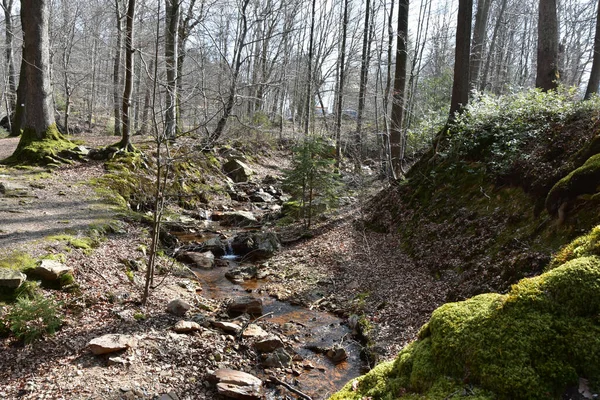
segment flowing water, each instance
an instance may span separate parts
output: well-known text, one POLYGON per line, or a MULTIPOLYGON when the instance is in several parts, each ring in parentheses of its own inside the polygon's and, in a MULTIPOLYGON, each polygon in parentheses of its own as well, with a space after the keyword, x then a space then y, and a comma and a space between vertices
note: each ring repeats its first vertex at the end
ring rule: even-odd
MULTIPOLYGON (((278 324, 287 336, 293 338, 296 343, 294 347, 295 352, 303 357, 305 364, 311 364, 306 368, 296 368, 301 372, 299 376, 289 375, 285 381, 292 382, 296 388, 315 399, 324 399, 339 389, 347 382, 363 372, 365 364, 360 358, 360 345, 351 338, 351 332, 341 319, 330 313, 294 305, 274 299, 260 288, 267 282, 258 279, 247 280, 240 284, 235 284, 225 277, 226 271, 239 265, 236 261, 238 257, 231 252, 231 241, 229 239, 226 254, 221 258, 227 260, 228 268, 218 267, 208 270, 194 270, 202 286, 204 296, 216 299, 223 299, 249 295, 259 298, 263 301, 263 314, 271 314, 262 320, 278 324), (336 365, 324 355, 308 349, 307 345, 324 349, 339 345, 344 347, 348 356, 346 360, 336 365)), ((276 389, 267 394, 267 398, 272 400, 285 398, 276 389)), ((198 235, 193 239, 198 242, 198 235)))

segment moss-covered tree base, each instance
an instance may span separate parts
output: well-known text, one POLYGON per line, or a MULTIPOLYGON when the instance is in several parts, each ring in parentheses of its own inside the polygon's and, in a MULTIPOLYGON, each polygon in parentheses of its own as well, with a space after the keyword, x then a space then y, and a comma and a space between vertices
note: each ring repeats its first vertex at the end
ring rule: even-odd
MULTIPOLYGON (((335 400, 372 398, 381 399, 416 398, 422 395, 429 399, 450 399, 455 397, 475 399, 558 399, 568 387, 577 386, 579 378, 587 378, 594 389, 600 388, 600 288, 600 259, 597 244, 599 227, 569 245, 558 256, 566 262, 539 276, 522 280, 506 294, 483 294, 462 302, 444 304, 434 312, 430 320, 420 331, 418 340, 406 347, 397 357, 395 361, 380 365, 366 375, 347 385, 331 398, 335 400)), ((557 258, 552 265, 561 263, 557 258)))
POLYGON ((42 165, 72 163, 73 162, 61 154, 77 146, 62 136, 54 123, 42 135, 43 139, 39 139, 37 133, 32 129, 27 128, 23 130, 20 141, 16 150, 11 156, 1 161, 2 164, 9 165, 42 165))

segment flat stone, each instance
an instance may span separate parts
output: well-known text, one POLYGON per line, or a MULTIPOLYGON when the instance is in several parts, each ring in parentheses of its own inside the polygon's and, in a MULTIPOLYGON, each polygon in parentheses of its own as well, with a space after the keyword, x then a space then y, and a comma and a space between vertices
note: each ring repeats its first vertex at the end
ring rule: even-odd
POLYGON ((175 332, 180 333, 185 333, 199 331, 203 328, 197 323, 192 321, 179 320, 175 325, 174 328, 173 328, 175 332))
POLYGON ((4 181, 6 182, 0 182, 0 194, 4 195, 8 197, 25 197, 30 195, 28 187, 23 185, 19 183, 4 181))
POLYGON ((192 306, 188 303, 181 299, 175 299, 168 303, 167 308, 167 312, 174 315, 182 317, 186 314, 188 310, 190 310, 192 306))
POLYGON ((264 339, 262 339, 254 343, 254 347, 255 347, 257 351, 264 353, 268 353, 272 352, 277 349, 283 347, 283 342, 277 336, 271 336, 264 339))
POLYGON ((8 288, 11 289, 15 289, 21 286, 21 284, 27 279, 26 275, 18 271, 6 268, 0 268, 0 287, 8 288))
POLYGON ((213 214, 213 220, 217 221, 226 226, 240 226, 240 227, 252 225, 256 225, 258 222, 255 216, 252 212, 246 211, 226 211, 228 212, 217 213, 213 214))
POLYGON ((227 310, 228 314, 232 316, 237 316, 246 313, 253 315, 262 315, 262 300, 254 297, 247 296, 245 297, 241 297, 234 299, 234 301, 228 305, 227 310))
POLYGON ((260 337, 264 337, 268 336, 268 332, 267 332, 259 326, 255 324, 251 324, 247 326, 242 335, 245 338, 260 337))
POLYGON ((131 335, 115 334, 107 334, 91 340, 88 345, 93 354, 98 355, 110 353, 137 346, 137 339, 131 335))
POLYGON ((63 275, 73 272, 73 269, 58 261, 47 259, 43 259, 40 264, 35 270, 35 274, 45 280, 57 280, 63 275))
POLYGON ((237 324, 229 322, 223 321, 215 321, 211 324, 215 327, 222 330, 223 331, 229 333, 238 333, 241 329, 241 327, 237 324))
POLYGON ((196 252, 185 252, 178 256, 178 260, 189 264, 193 267, 205 269, 210 269, 214 267, 215 261, 215 256, 211 251, 207 251, 202 253, 196 252))
POLYGON ((160 400, 180 400, 180 399, 175 392, 171 392, 169 393, 163 394, 157 399, 160 400))
POLYGON ((108 360, 108 364, 109 366, 114 365, 125 365, 128 363, 127 360, 126 360, 121 357, 110 357, 108 360))
POLYGON ((224 396, 235 399, 248 400, 261 399, 263 394, 262 387, 262 382, 259 378, 247 373, 230 369, 218 369, 213 375, 217 382, 217 387, 218 393, 224 396))

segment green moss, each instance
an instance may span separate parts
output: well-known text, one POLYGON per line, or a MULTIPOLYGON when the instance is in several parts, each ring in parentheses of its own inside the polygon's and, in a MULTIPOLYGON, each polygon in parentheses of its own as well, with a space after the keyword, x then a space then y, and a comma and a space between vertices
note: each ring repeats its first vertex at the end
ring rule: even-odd
POLYGON ((32 129, 24 129, 17 147, 13 155, 2 161, 3 164, 12 165, 19 164, 42 165, 70 163, 72 162, 60 156, 60 152, 74 148, 76 144, 64 138, 57 129, 54 123, 44 132, 42 140, 38 139, 37 133, 32 129))
POLYGON ((47 237, 48 240, 62 241, 67 243, 72 248, 84 250, 84 252, 90 252, 98 244, 92 238, 86 237, 76 237, 71 235, 65 234, 55 235, 47 237))
POLYGON ((600 224, 591 230, 588 234, 580 236, 564 247, 558 252, 554 256, 549 266, 549 270, 555 268, 570 260, 580 257, 593 255, 600 256, 600 224))
POLYGON ((558 213, 561 206, 565 203, 571 202, 581 195, 597 193, 600 189, 600 154, 596 154, 588 159, 582 166, 572 171, 568 175, 557 182, 547 195, 545 204, 547 209, 550 214, 554 214, 558 213))
POLYGON ((359 379, 359 390, 353 391, 350 383, 332 399, 360 399, 366 396, 381 399, 399 398, 408 393, 419 393, 428 398, 450 398, 455 389, 466 383, 478 388, 473 398, 548 399, 559 397, 569 386, 577 384, 579 377, 588 378, 593 385, 600 385, 600 296, 600 258, 595 256, 576 258, 537 277, 520 280, 506 295, 494 294, 479 295, 463 302, 446 304, 435 310, 429 322, 422 328, 417 341, 408 346, 398 355, 391 368, 389 363, 379 367, 359 379))
POLYGON ((7 268, 17 270, 22 272, 26 272, 36 267, 37 265, 37 260, 32 257, 28 254, 23 252, 14 252, 0 258, 0 268, 7 268))

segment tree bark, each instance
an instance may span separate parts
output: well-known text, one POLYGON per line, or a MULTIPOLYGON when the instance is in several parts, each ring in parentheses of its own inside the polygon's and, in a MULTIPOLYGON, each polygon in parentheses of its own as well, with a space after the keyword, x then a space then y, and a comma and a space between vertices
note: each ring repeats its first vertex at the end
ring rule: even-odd
POLYGON ((25 98, 25 118, 23 124, 23 132, 19 146, 31 142, 52 138, 56 133, 55 129, 49 129, 55 126, 54 109, 52 102, 52 94, 49 71, 50 59, 48 29, 49 23, 48 6, 49 0, 21 0, 21 18, 24 37, 24 45, 23 54, 24 72, 27 79, 20 82, 24 84, 25 98))
POLYGON ((120 92, 121 88, 120 81, 120 67, 121 59, 122 37, 122 25, 120 5, 120 0, 115 0, 116 14, 117 39, 116 43, 114 60, 113 71, 113 104, 114 126, 114 136, 121 136, 121 114, 120 101, 121 103, 120 92))
POLYGON ((539 5, 538 34, 537 64, 536 87, 546 91, 557 89, 560 76, 558 68, 558 44, 559 40, 557 10, 556 0, 540 0, 539 5))
POLYGON ((344 87, 346 68, 345 64, 346 60, 346 42, 348 19, 348 0, 343 0, 343 13, 340 52, 338 87, 337 98, 336 103, 337 107, 336 114, 336 131, 335 135, 336 153, 336 170, 340 168, 342 156, 341 151, 341 131, 343 107, 344 87))
POLYGON ((5 53, 6 63, 8 70, 8 89, 7 94, 9 106, 8 114, 10 118, 15 109, 16 95, 16 79, 14 58, 13 49, 13 36, 12 11, 14 0, 3 0, 2 5, 4 11, 5 21, 5 47, 6 45, 5 53))
POLYGON ((598 91, 600 84, 600 4, 597 4, 597 10, 596 27, 594 45, 593 52, 594 50, 592 67, 585 96, 584 99, 589 99, 594 93, 598 93, 598 91))
POLYGON ((459 0, 459 5, 457 26, 456 39, 455 56, 454 77, 450 110, 450 120, 454 119, 457 113, 460 113, 464 107, 468 104, 469 88, 469 69, 471 30, 472 12, 473 0, 459 0))
POLYGON ((405 102, 406 75, 408 44, 408 28, 409 0, 400 0, 398 11, 398 31, 395 74, 393 97, 391 116, 390 139, 390 154, 392 171, 394 179, 402 173, 402 124, 405 102))
POLYGON ((484 47, 485 34, 486 34, 488 18, 491 0, 478 0, 477 5, 477 10, 471 47, 470 83, 470 89, 477 89, 479 86, 479 75, 481 66, 484 47))
POLYGON ((369 62, 370 60, 370 46, 371 4, 371 0, 366 0, 365 5, 366 9, 365 13, 364 30, 363 34, 362 55, 360 77, 359 92, 357 116, 357 123, 355 137, 355 153, 356 161, 360 162, 362 158, 362 127, 363 121, 367 87, 369 62))
POLYGON ((177 97, 178 45, 179 23, 179 0, 166 0, 165 46, 166 69, 167 85, 166 83, 165 104, 166 108, 165 113, 165 125, 164 132, 167 138, 174 139, 176 135, 176 113, 177 97))
POLYGON ((130 120, 129 111, 131 103, 131 98, 133 83, 133 60, 134 50, 133 48, 134 32, 135 0, 129 0, 126 19, 125 59, 126 63, 125 74, 125 82, 123 94, 122 111, 122 138, 118 146, 123 149, 130 149, 131 147, 130 139, 131 135, 130 126, 130 120))

